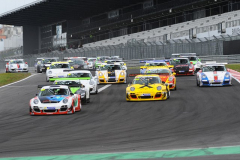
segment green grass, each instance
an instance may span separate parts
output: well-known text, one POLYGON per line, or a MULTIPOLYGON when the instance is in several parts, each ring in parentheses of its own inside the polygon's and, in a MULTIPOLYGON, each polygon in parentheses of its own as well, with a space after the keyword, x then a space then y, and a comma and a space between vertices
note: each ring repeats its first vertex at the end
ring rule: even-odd
POLYGON ((239 72, 240 72, 240 64, 229 64, 225 66, 227 67, 227 68, 235 70, 239 72))
POLYGON ((0 86, 6 85, 20 80, 25 78, 31 75, 30 73, 0 73, 0 86))

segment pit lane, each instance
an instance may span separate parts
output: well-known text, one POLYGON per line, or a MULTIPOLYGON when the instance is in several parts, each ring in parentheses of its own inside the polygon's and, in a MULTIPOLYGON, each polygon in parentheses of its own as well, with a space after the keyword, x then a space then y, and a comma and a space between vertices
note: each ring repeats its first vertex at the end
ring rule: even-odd
MULTIPOLYGON (((195 76, 177 77, 177 85, 178 91, 171 91, 171 98, 167 101, 143 102, 125 102, 125 94, 126 84, 115 84, 104 90, 99 95, 92 95, 90 104, 84 105, 82 111, 73 115, 51 116, 29 116, 28 112, 29 100, 36 95, 38 84, 46 84, 44 74, 39 74, 31 78, 8 87, 0 89, 0 115, 1 119, 0 124, 1 129, 0 136, 0 157, 31 156, 69 154, 92 153, 119 152, 177 149, 192 148, 204 148, 218 146, 240 145, 240 139, 239 135, 240 131, 240 116, 239 98, 240 84, 234 80, 232 87, 206 87, 200 88, 196 86, 195 76)), ((139 70, 129 70, 128 73, 134 73, 139 70)), ((105 85, 100 85, 99 88, 103 87, 105 85)))

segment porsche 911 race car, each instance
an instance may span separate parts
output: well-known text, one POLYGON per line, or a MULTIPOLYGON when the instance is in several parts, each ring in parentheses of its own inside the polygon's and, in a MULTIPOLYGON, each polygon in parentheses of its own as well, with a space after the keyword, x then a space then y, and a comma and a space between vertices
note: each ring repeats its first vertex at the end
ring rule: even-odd
POLYGON ((175 59, 170 59, 170 65, 173 65, 174 66, 173 71, 174 73, 175 71, 176 75, 195 75, 194 68, 194 64, 193 66, 192 62, 190 62, 188 58, 173 58, 175 59))
POLYGON ((196 55, 196 53, 180 53, 180 55, 179 53, 180 57, 184 58, 188 58, 190 62, 193 62, 191 63, 195 66, 194 67, 196 73, 199 69, 200 71, 201 63, 202 65, 201 60, 202 59, 199 59, 196 55))
POLYGON ((232 85, 232 77, 231 73, 228 72, 224 64, 217 63, 214 63, 210 64, 206 64, 203 66, 202 67, 197 74, 196 80, 197 86, 201 87, 204 86, 228 86, 232 85))
POLYGON ((25 63, 23 59, 12 59, 10 60, 4 60, 7 62, 6 67, 6 73, 22 72, 28 72, 28 65, 26 61, 25 63))
POLYGON ((110 64, 120 64, 122 68, 122 69, 127 70, 126 62, 125 64, 122 60, 123 59, 109 59, 111 60, 106 60, 105 63, 110 64))
MULTIPOLYGON (((90 71, 84 70, 79 70, 75 71, 76 70, 72 71, 64 71, 64 74, 66 75, 62 76, 66 78, 57 78, 54 80, 58 81, 62 80, 71 81, 80 81, 85 87, 85 89, 89 97, 90 92, 91 93, 97 94, 98 93, 97 78, 98 77, 93 77, 90 71)), ((90 99, 87 100, 90 101, 90 99)))
POLYGON ((166 100, 170 98, 170 92, 169 85, 167 84, 163 84, 159 76, 154 74, 149 74, 151 75, 139 75, 135 77, 132 83, 126 89, 126 100, 129 101, 147 101, 166 100))
POLYGON ((53 82, 58 78, 64 78, 65 76, 64 71, 67 70, 73 70, 73 66, 72 68, 68 62, 53 62, 47 70, 46 73, 46 81, 49 82, 49 81, 53 82))
POLYGON ((159 75, 159 76, 161 79, 163 83, 169 84, 170 91, 171 90, 175 90, 177 89, 176 82, 176 76, 175 78, 176 73, 172 73, 170 69, 166 68, 162 68, 161 67, 157 68, 148 68, 145 73, 148 74, 155 74, 159 75))
POLYGON ((90 92, 89 87, 85 87, 79 80, 66 79, 62 78, 62 79, 57 80, 52 84, 57 85, 65 85, 69 87, 72 93, 77 94, 81 96, 81 104, 85 104, 90 102, 90 92))
POLYGON ((71 65, 74 69, 74 70, 89 69, 88 64, 87 66, 87 62, 84 61, 85 57, 65 57, 64 60, 68 60, 71 61, 71 65))
POLYGON ((37 86, 41 89, 39 93, 36 97, 31 99, 29 103, 30 105, 29 107, 30 115, 49 115, 68 114, 72 114, 76 112, 74 111, 81 111, 81 96, 77 94, 73 94, 69 88, 68 86, 62 85, 53 85, 49 86, 37 86))
POLYGON ((169 68, 167 64, 164 60, 155 60, 153 61, 146 61, 145 65, 144 66, 140 66, 140 73, 145 73, 146 70, 151 67, 152 68, 156 67, 159 68, 160 67, 165 68, 169 68))
POLYGON ((50 66, 52 62, 56 62, 60 59, 58 57, 54 57, 52 58, 47 58, 37 59, 37 63, 35 69, 37 73, 47 72, 46 71, 49 66, 50 68, 50 66))
POLYGON ((111 83, 127 83, 127 79, 126 70, 124 70, 120 64, 111 64, 103 63, 96 72, 97 77, 98 81, 98 84, 111 83))

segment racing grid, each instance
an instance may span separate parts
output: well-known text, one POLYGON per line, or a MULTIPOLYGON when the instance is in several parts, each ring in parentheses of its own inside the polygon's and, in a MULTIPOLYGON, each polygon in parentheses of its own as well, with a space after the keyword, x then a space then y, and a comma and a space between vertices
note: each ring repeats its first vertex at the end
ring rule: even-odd
MULTIPOLYGON (((0 157, 30 156, 93 153, 124 152, 158 150, 166 150, 192 148, 202 148, 220 146, 231 146, 240 145, 239 137, 240 131, 239 125, 240 121, 240 117, 239 98, 240 84, 233 79, 233 86, 227 87, 204 87, 200 88, 196 86, 196 76, 187 76, 177 77, 178 91, 171 91, 171 98, 167 101, 133 102, 126 102, 125 95, 126 84, 114 84, 107 88, 97 95, 91 95, 91 104, 83 105, 82 112, 76 113, 72 115, 52 116, 29 116, 29 101, 37 92, 37 85, 46 83, 44 74, 38 74, 25 81, 0 89, 0 94, 1 110, 0 115, 1 119, 0 124, 1 129, 0 136, 0 157)), ((135 73, 139 70, 128 70, 128 73, 135 73)), ((104 87, 104 85, 100 85, 99 88, 104 87)))

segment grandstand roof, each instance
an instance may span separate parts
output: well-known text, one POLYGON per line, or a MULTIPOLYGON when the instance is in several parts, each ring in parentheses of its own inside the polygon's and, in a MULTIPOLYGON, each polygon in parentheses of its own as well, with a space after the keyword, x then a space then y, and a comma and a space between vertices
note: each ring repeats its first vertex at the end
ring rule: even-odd
MULTIPOLYGON (((96 15, 127 6, 128 6, 142 2, 146 0, 44 0, 37 2, 30 5, 22 7, 4 14, 0 16, 0 24, 4 24, 20 26, 26 25, 39 26, 58 22, 64 20, 77 20, 82 19, 96 15)), ((161 1, 166 2, 166 0, 158 0, 161 1)))

